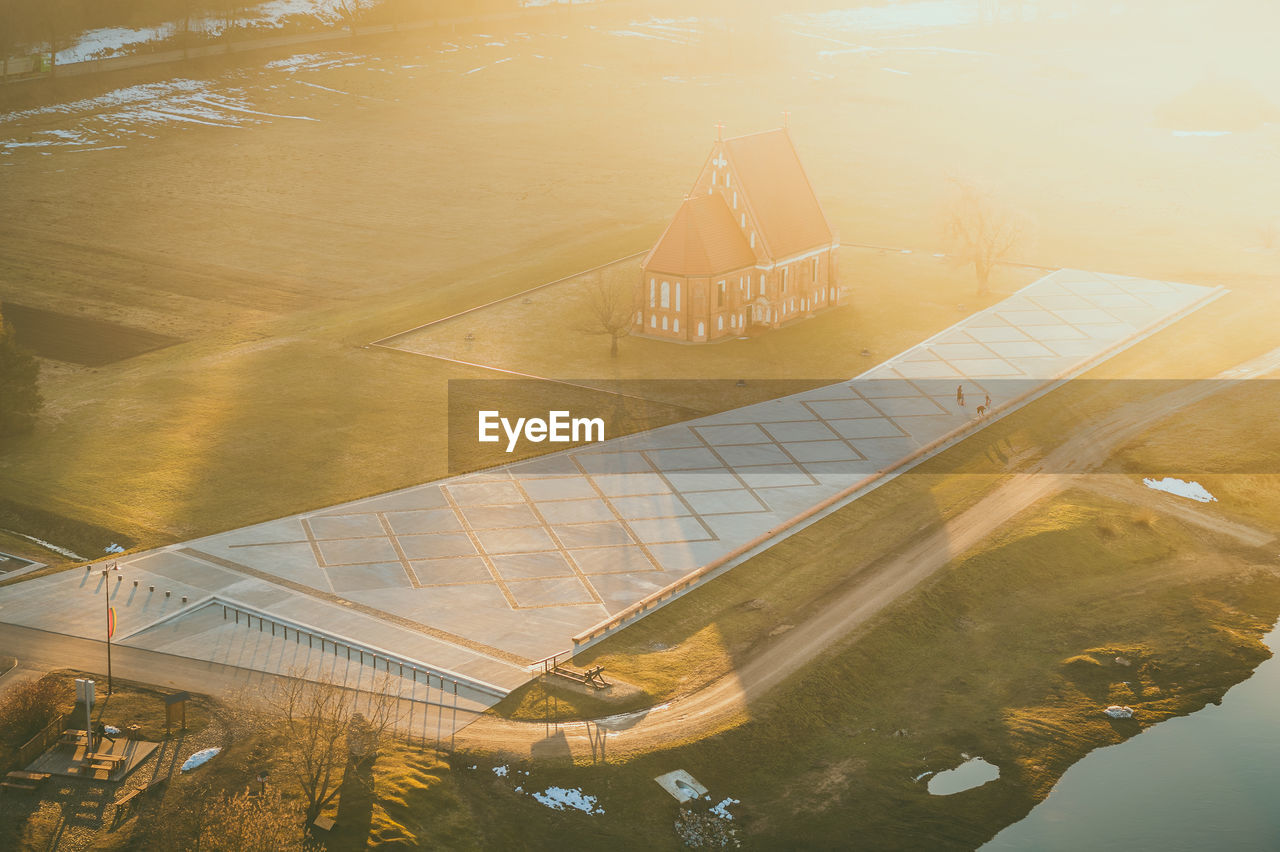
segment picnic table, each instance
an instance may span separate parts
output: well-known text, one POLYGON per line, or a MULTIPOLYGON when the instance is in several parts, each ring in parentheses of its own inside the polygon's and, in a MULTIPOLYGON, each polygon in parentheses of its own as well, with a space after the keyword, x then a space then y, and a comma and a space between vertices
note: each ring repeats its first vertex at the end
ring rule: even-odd
POLYGON ((128 757, 122 754, 98 753, 86 753, 81 761, 91 764, 92 768, 97 769, 105 769, 109 771, 113 771, 122 763, 127 762, 128 757))

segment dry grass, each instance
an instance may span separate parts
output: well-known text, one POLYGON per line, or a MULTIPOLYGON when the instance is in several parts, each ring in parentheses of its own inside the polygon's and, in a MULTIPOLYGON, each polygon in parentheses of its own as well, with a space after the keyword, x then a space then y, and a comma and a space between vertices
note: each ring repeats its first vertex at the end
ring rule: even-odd
POLYGON ((654 788, 652 777, 680 766, 709 787, 714 801, 729 795, 742 800, 737 823, 751 846, 776 849, 800 838, 812 848, 843 847, 855 825, 860 841, 873 848, 974 848, 1029 810, 1070 765, 1094 748, 1121 741, 1164 719, 1194 711, 1217 699, 1269 655, 1261 639, 1280 612, 1280 577, 1245 552, 1226 552, 1182 527, 1150 528, 1126 506, 1079 492, 1070 492, 1038 508, 883 614, 851 643, 816 661, 751 708, 745 724, 714 737, 614 764, 531 766, 540 779, 598 794, 606 816, 546 816, 491 778, 486 766, 460 777, 489 845, 510 843, 523 831, 533 845, 553 836, 568 845, 612 843, 627 847, 639 836, 648 847, 667 847, 677 806, 654 788), (931 797, 913 777, 958 765, 961 752, 980 755, 1002 768, 1001 780, 961 797, 931 797), (1128 704, 1139 711, 1135 722, 1115 722, 1100 712, 1111 703, 1128 704), (1100 536, 1098 523, 1107 517, 1121 529, 1115 537, 1100 536))
POLYGON ((1245 382, 1206 401, 1187 408, 1127 444, 1118 455, 1119 466, 1125 471, 1158 478, 1172 476, 1199 481, 1219 500, 1212 509, 1280 533, 1280 400, 1280 384, 1274 380, 1245 382))
MULTIPOLYGON (((708 345, 685 346, 636 336, 622 340, 619 357, 610 359, 608 341, 582 330, 590 324, 584 305, 586 276, 577 276, 556 285, 387 341, 388 345, 414 352, 560 379, 591 380, 847 379, 1040 277, 1040 272, 1006 266, 997 272, 995 284, 998 294, 977 299, 970 291, 972 273, 946 259, 848 247, 842 250, 844 305, 763 335, 708 345)), ((639 260, 633 259, 613 265, 600 273, 612 280, 631 281, 639 278, 639 260)))

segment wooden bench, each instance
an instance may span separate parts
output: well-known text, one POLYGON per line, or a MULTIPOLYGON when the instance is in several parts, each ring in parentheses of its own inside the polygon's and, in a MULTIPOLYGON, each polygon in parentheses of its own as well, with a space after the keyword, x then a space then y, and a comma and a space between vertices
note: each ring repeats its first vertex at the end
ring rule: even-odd
POLYGON ((38 790, 39 786, 37 783, 11 780, 0 781, 0 788, 6 789, 19 790, 26 792, 33 792, 38 790))
POLYGON ((29 772, 20 770, 16 770, 8 773, 3 781, 0 781, 0 788, 19 790, 30 792, 37 791, 50 776, 48 773, 29 772))
POLYGON ((131 803, 133 799, 144 793, 146 791, 146 787, 140 787, 133 790, 114 802, 115 806, 119 808, 125 807, 131 803))
POLYGON ((139 787, 128 793, 114 802, 115 808, 112 824, 113 828, 119 825, 129 814, 132 810, 132 804, 135 799, 147 792, 148 787, 139 787))

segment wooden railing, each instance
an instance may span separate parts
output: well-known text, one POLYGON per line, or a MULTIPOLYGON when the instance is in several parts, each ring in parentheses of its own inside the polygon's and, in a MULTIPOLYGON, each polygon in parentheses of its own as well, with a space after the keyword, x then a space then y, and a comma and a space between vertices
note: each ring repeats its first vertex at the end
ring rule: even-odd
POLYGON ((17 750, 17 764, 20 768, 28 766, 55 743, 63 732, 67 718, 67 714, 59 714, 55 719, 26 743, 17 750))

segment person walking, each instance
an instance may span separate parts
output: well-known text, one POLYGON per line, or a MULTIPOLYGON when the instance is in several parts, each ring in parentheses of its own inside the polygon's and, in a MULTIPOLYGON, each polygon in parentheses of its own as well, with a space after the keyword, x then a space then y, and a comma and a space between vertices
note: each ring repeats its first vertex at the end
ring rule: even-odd
POLYGON ((956 396, 957 404, 961 407, 965 407, 965 400, 964 395, 963 386, 962 384, 957 386, 956 396))

